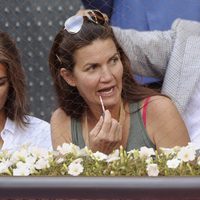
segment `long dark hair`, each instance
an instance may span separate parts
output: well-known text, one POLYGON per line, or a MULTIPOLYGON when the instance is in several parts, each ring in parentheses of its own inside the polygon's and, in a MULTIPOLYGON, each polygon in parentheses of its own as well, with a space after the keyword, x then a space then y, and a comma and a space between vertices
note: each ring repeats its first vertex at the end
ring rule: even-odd
POLYGON ((8 97, 7 99, 4 107, 6 116, 10 118, 11 120, 15 121, 17 125, 21 126, 26 125, 26 119, 25 115, 27 114, 27 104, 26 95, 25 80, 25 76, 23 68, 21 62, 21 60, 18 49, 16 47, 15 43, 6 32, 0 32, 0 63, 6 68, 8 77, 9 85, 8 97))
POLYGON ((80 95, 76 87, 72 87, 61 77, 60 72, 60 68, 65 68, 73 73, 73 71, 75 64, 73 54, 74 56, 75 51, 90 44, 94 41, 98 39, 104 40, 110 38, 114 41, 116 47, 120 54, 121 60, 124 68, 123 72, 122 95, 123 100, 127 102, 137 102, 149 96, 157 95, 160 94, 152 90, 139 85, 134 79, 129 59, 125 54, 123 50, 120 46, 115 37, 112 28, 108 25, 98 25, 91 22, 85 21, 81 29, 78 33, 74 34, 68 33, 63 27, 56 36, 53 43, 49 56, 49 63, 50 69, 58 99, 58 106, 62 108, 65 112, 65 113, 73 118, 80 118, 84 112, 84 111, 87 106, 84 100, 80 95))

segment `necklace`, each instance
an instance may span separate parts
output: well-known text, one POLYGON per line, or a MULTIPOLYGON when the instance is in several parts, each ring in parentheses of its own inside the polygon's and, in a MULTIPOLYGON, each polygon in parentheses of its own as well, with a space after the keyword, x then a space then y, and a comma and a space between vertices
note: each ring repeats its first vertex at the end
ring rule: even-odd
MULTIPOLYGON (((83 127, 82 125, 83 129, 83 137, 85 141, 85 145, 88 146, 89 137, 88 124, 87 112, 86 112, 84 117, 83 120, 83 127)), ((123 102, 122 101, 120 106, 119 121, 120 126, 121 124, 122 130, 125 123, 125 111, 123 102)))

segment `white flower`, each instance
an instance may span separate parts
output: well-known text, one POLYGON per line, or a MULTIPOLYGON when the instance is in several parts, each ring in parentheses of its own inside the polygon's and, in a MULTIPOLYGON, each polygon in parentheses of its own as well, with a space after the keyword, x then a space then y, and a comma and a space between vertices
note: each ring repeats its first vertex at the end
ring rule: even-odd
POLYGON ((119 154, 119 149, 117 149, 112 152, 114 153, 109 154, 106 161, 109 163, 110 162, 112 162, 120 159, 119 154))
POLYGON ((18 161, 16 164, 16 169, 21 169, 21 167, 23 171, 23 169, 26 170, 27 168, 27 172, 29 169, 29 174, 33 174, 35 172, 35 168, 34 163, 30 162, 18 161))
POLYGON ((177 158, 184 162, 193 161, 195 159, 196 153, 195 149, 194 148, 190 148, 189 146, 185 147, 182 147, 178 153, 177 156, 177 158))
POLYGON ((27 176, 31 174, 30 167, 24 163, 20 161, 20 162, 17 163, 17 168, 13 169, 13 176, 27 176))
POLYGON ((197 159, 197 164, 200 165, 200 155, 197 159))
POLYGON ((88 156, 92 153, 88 148, 86 145, 85 147, 80 150, 79 155, 80 156, 88 156))
POLYGON ((43 169, 51 167, 50 166, 49 161, 48 160, 44 158, 40 158, 35 164, 35 168, 38 169, 43 169))
POLYGON ((57 149, 57 151, 61 152, 59 153, 63 155, 67 154, 72 153, 77 156, 80 155, 80 151, 81 151, 79 147, 71 143, 70 144, 68 143, 63 143, 62 146, 58 146, 57 149))
POLYGON ((194 150, 198 150, 199 149, 197 144, 190 142, 188 143, 188 147, 194 149, 194 150))
POLYGON ((36 163, 37 158, 32 156, 29 156, 25 158, 25 163, 29 163, 29 165, 34 165, 35 161, 36 163))
POLYGON ((68 174, 73 176, 77 176, 81 174, 82 173, 84 169, 82 165, 79 163, 74 163, 72 162, 68 167, 68 174))
POLYGON ((71 165, 72 163, 75 164, 79 164, 84 160, 81 158, 79 158, 73 161, 72 161, 71 165))
POLYGON ((160 148, 161 151, 167 156, 175 154, 175 150, 172 148, 160 148))
POLYGON ((49 157, 49 153, 47 149, 43 148, 35 147, 30 147, 29 150, 30 154, 34 157, 39 158, 48 158, 49 157))
POLYGON ((13 164, 8 160, 7 160, 3 162, 0 162, 0 174, 3 173, 7 173, 8 172, 8 168, 13 164))
POLYGON ((57 148, 57 151, 61 153, 63 155, 67 154, 72 152, 72 145, 67 143, 63 143, 62 146, 60 144, 57 148))
POLYGON ((25 160, 25 158, 29 155, 27 149, 23 148, 18 151, 13 152, 12 157, 11 155, 10 161, 14 163, 20 161, 21 160, 25 160))
POLYGON ((148 164, 146 169, 147 169, 148 176, 158 176, 159 172, 157 164, 148 164))
POLYGON ((140 151, 138 149, 134 149, 132 150, 127 152, 128 156, 128 157, 132 157, 132 158, 136 159, 140 158, 140 151))
POLYGON ((20 167, 20 168, 13 169, 13 176, 29 176, 30 175, 30 171, 29 168, 24 167, 20 167))
POLYGON ((64 158, 60 157, 62 158, 60 158, 57 160, 56 161, 57 164, 63 163, 65 161, 64 158))
POLYGON ((11 152, 10 152, 7 150, 0 150, 0 161, 4 161, 9 160, 11 156, 11 152))
POLYGON ((133 149, 129 151, 128 150, 127 154, 135 154, 133 153, 138 152, 138 149, 133 149))
POLYGON ((105 154, 98 151, 94 153, 93 154, 94 158, 99 161, 101 161, 106 160, 108 156, 105 154))
POLYGON ((179 159, 171 159, 173 160, 168 160, 167 163, 168 168, 176 169, 179 165, 181 162, 179 159))
POLYGON ((155 155, 155 150, 154 152, 153 148, 141 147, 139 152, 140 156, 140 158, 147 158, 153 155, 155 155))
POLYGON ((148 164, 151 164, 153 161, 152 157, 148 157, 150 158, 147 158, 145 162, 148 164))

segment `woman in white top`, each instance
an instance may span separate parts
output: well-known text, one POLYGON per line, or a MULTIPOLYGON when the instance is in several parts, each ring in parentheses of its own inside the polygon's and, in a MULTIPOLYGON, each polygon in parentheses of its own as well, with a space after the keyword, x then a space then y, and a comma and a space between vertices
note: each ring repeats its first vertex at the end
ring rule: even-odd
POLYGON ((51 143, 50 128, 49 123, 34 117, 28 116, 27 113, 26 88, 24 70, 21 64, 20 56, 15 44, 12 40, 7 33, 0 32, 0 149, 15 149, 19 147, 23 144, 27 144, 35 146, 47 148, 51 149, 51 143))

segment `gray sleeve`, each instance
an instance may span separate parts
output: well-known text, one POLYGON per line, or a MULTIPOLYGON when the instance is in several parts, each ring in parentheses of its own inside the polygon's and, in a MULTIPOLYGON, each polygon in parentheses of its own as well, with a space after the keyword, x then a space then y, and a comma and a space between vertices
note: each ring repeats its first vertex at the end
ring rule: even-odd
POLYGON ((145 32, 137 31, 133 29, 121 29, 113 26, 113 30, 116 38, 130 60, 133 70, 135 74, 143 75, 152 77, 163 78, 165 73, 166 68, 168 63, 173 46, 174 42, 174 37, 175 33, 171 30, 162 32, 163 31, 151 31, 145 32))

